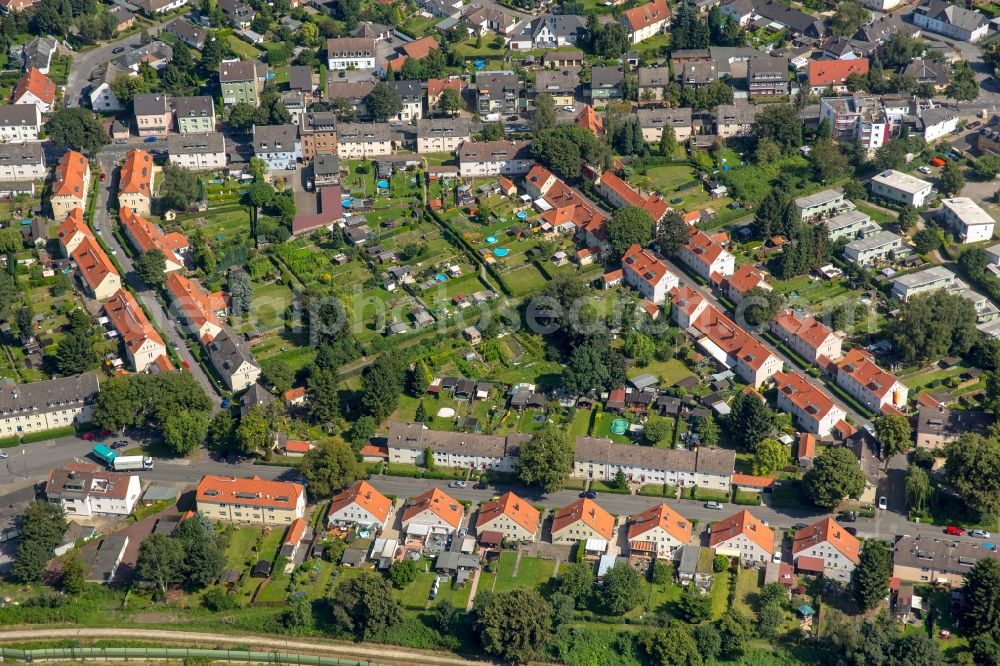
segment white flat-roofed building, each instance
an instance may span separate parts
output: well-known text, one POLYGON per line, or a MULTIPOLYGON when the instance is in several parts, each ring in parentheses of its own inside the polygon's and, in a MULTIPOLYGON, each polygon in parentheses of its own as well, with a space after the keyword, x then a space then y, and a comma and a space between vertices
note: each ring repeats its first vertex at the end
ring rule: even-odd
POLYGON ((871 191, 873 195, 893 201, 900 204, 921 207, 927 202, 931 195, 932 187, 930 183, 901 172, 893 170, 887 170, 878 174, 871 179, 871 191))
POLYGON ((903 248, 902 238, 896 234, 883 230, 875 235, 850 242, 844 247, 844 255, 846 259, 862 266, 866 266, 878 261, 886 261, 892 255, 903 248))
POLYGON ((877 233, 878 227, 872 223, 871 217, 867 214, 855 209, 839 214, 822 221, 827 227, 831 241, 843 237, 854 239, 868 230, 873 230, 877 233))
POLYGON ((930 268, 896 278, 892 284, 892 295, 900 300, 905 302, 917 294, 932 292, 941 289, 964 288, 965 286, 952 271, 942 266, 935 266, 930 268))
POLYGON ((854 205, 846 201, 842 191, 827 189, 816 193, 796 198, 794 202, 800 219, 804 220, 819 216, 830 211, 838 210, 847 204, 854 205))
POLYGON ((943 206, 940 213, 940 219, 954 229, 956 236, 963 243, 974 243, 989 240, 993 237, 995 219, 968 197, 954 197, 943 200, 943 206))

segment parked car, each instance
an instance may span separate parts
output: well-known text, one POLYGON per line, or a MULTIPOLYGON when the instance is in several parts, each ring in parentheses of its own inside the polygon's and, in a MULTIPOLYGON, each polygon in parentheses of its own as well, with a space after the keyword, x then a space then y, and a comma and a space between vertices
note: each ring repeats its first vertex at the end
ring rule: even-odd
POLYGON ((465 488, 468 484, 464 481, 453 481, 448 484, 448 488, 465 488))
POLYGON ((96 437, 96 433, 92 432, 86 432, 81 436, 83 440, 87 441, 91 441, 95 439, 96 437))
POLYGON ((791 527, 794 530, 798 530, 806 528, 808 526, 804 523, 797 523, 791 527))
POLYGON ((857 518, 857 513, 852 511, 839 514, 836 518, 837 521, 842 522, 856 522, 857 518))
POLYGON ((780 563, 782 560, 782 554, 780 550, 776 551, 772 557, 772 562, 775 563, 780 563))
POLYGON ((99 176, 99 180, 100 182, 104 182, 106 179, 106 174, 105 172, 101 172, 99 176))
POLYGON ((881 496, 878 500, 878 509, 881 510, 887 510, 887 499, 885 496, 881 496))
POLYGON ((125 440, 116 440, 111 447, 113 449, 123 449, 128 447, 129 442, 125 440))
POLYGON ((954 536, 963 536, 965 532, 962 528, 955 526, 948 526, 945 530, 946 534, 954 536))
POLYGON ((564 111, 571 112, 575 111, 575 107, 573 106, 567 105, 562 107, 564 111))
POLYGON ((969 536, 977 538, 990 538, 990 532, 978 529, 974 529, 969 531, 969 536))
POLYGON ((483 482, 478 482, 473 485, 473 489, 479 490, 483 490, 488 489, 488 484, 487 484, 483 482))
POLYGON ((724 508, 723 504, 713 501, 704 503, 704 507, 707 508, 717 510, 723 510, 724 508))
POLYGON ((112 55, 117 55, 124 52, 126 49, 123 47, 117 47, 112 50, 112 55))
POLYGON ((7 459, 8 457, 8 453, 6 452, 0 452, 0 459, 7 459))
POLYGON ((144 143, 155 143, 158 139, 154 136, 152 136, 145 139, 144 138, 144 143))
POLYGON ((930 174, 933 172, 932 171, 929 167, 925 166, 920 166, 922 167, 919 167, 918 171, 926 175, 926 174, 930 174))
POLYGON ((844 528, 846 532, 853 536, 857 536, 857 529, 849 526, 844 528))
POLYGON ((597 492, 591 490, 589 491, 584 491, 579 494, 580 498, 595 500, 597 497, 597 492))
POLYGON ((462 527, 458 532, 458 538, 463 539, 468 535, 468 528, 464 527, 462 527))
POLYGON ((966 129, 975 129, 981 126, 983 124, 979 121, 974 121, 966 126, 966 129))

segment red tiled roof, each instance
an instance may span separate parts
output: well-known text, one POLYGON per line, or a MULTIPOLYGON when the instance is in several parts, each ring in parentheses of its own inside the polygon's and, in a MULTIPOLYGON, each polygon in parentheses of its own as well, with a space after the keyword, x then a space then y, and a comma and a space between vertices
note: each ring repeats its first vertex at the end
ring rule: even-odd
POLYGON ((463 81, 457 78, 451 79, 432 79, 427 80, 428 97, 435 97, 439 95, 446 89, 452 89, 457 92, 461 92, 463 81))
POLYGON ((56 169, 51 197, 67 196, 82 198, 86 186, 85 179, 89 164, 87 158, 82 154, 73 150, 69 150, 62 156, 56 169))
POLYGON ((367 482, 362 480, 356 483, 333 498, 327 515, 332 514, 349 505, 355 503, 375 517, 378 521, 384 523, 388 516, 393 502, 382 494, 367 482))
POLYGON ((656 285, 668 274, 667 265, 650 251, 637 244, 633 244, 622 257, 623 269, 630 270, 650 285, 656 285))
POLYGON ((701 218, 701 212, 698 210, 694 211, 688 212, 682 215, 682 220, 688 224, 692 225, 698 222, 701 218))
POLYGON ((299 544, 304 534, 307 524, 304 518, 297 518, 291 523, 286 532, 283 543, 295 545, 299 544))
POLYGON ((841 361, 837 363, 838 372, 842 372, 851 377, 859 384, 866 387, 879 397, 884 398, 898 381, 895 376, 879 367, 874 361, 874 357, 868 352, 856 346, 849 351, 841 361))
POLYGON ((437 516, 456 529, 460 527, 464 510, 463 505, 438 488, 433 488, 413 498, 407 504, 403 512, 402 520, 406 522, 426 510, 437 516))
POLYGON ((629 540, 637 539, 650 530, 659 527, 685 545, 689 544, 691 538, 692 528, 691 522, 672 509, 665 503, 660 503, 635 516, 629 528, 628 535, 629 540))
POLYGON ((747 511, 744 510, 712 524, 709 546, 715 548, 719 543, 727 541, 741 534, 745 535, 769 554, 774 553, 774 534, 771 529, 747 511))
POLYGON ((790 336, 802 339, 814 350, 819 348, 834 331, 810 315, 803 320, 796 316, 790 309, 778 314, 774 322, 787 332, 790 336))
POLYGON ((810 86, 815 87, 822 87, 843 84, 852 73, 856 73, 862 76, 867 75, 869 68, 869 61, 864 57, 851 60, 810 60, 808 70, 810 86))
POLYGON ((814 435, 809 433, 803 433, 800 437, 798 443, 798 449, 797 454, 798 458, 815 457, 816 451, 816 439, 814 435))
POLYGON ((221 329, 222 324, 215 312, 221 308, 213 307, 218 305, 217 300, 203 290, 197 283, 175 271, 168 273, 165 284, 166 290, 170 293, 172 301, 172 307, 181 310, 184 315, 199 331, 205 323, 210 323, 221 329))
POLYGON ((439 48, 439 43, 433 36, 425 36, 413 41, 405 43, 400 47, 407 57, 417 60, 427 57, 431 50, 439 48))
POLYGON ((26 93, 30 92, 37 98, 43 102, 50 105, 54 102, 56 93, 56 87, 52 80, 43 74, 39 69, 32 67, 18 82, 13 91, 12 98, 15 103, 23 97, 26 93))
POLYGON ((176 232, 166 235, 159 227, 143 218, 126 205, 119 212, 119 218, 128 236, 137 244, 139 249, 143 254, 157 248, 163 253, 166 260, 178 265, 183 265, 182 261, 173 250, 188 247, 189 243, 186 237, 176 232))
POLYGON ((576 124, 581 126, 596 134, 602 134, 604 130, 603 120, 595 111, 591 105, 585 105, 583 109, 576 119, 576 124))
POLYGON ((604 274, 603 279, 604 283, 609 283, 622 280, 623 278, 623 271, 620 269, 604 274))
POLYGON ((696 228, 692 228, 691 233, 685 245, 692 253, 696 257, 707 266, 710 266, 721 254, 724 250, 721 245, 712 239, 707 234, 696 228))
POLYGON ((160 355, 154 360, 154 364, 161 372, 171 372, 175 370, 175 368, 169 359, 166 355, 160 355))
POLYGON ((305 440, 286 440, 283 448, 287 451, 295 453, 306 453, 310 451, 312 447, 310 442, 305 440))
POLYGON ((296 387, 290 389, 285 392, 283 396, 285 401, 288 402, 306 397, 306 391, 305 387, 296 387))
POLYGON ((713 306, 709 305, 702 312, 693 324, 696 329, 701 332, 728 355, 739 359, 749 367, 755 370, 759 369, 772 354, 757 340, 748 334, 713 306))
POLYGON ((160 346, 164 346, 163 340, 153 327, 131 293, 123 289, 119 289, 108 301, 103 307, 112 325, 122 338, 127 348, 133 353, 139 350, 144 343, 149 340, 160 346))
POLYGON ((117 275, 117 271, 104 251, 92 237, 87 235, 72 254, 72 258, 77 265, 84 279, 92 290, 96 290, 110 274, 117 275))
POLYGON ((732 484, 738 486, 760 488, 771 488, 774 484, 777 477, 771 476, 758 476, 734 473, 732 476, 732 484))
POLYGON ((132 149, 128 154, 122 167, 120 173, 119 194, 130 194, 137 193, 147 196, 151 196, 151 186, 153 171, 153 160, 151 154, 141 149, 132 149))
POLYGON ((827 542, 855 564, 859 561, 860 542, 831 518, 827 517, 807 527, 799 530, 795 534, 793 544, 793 554, 798 553, 819 543, 827 542))
POLYGON ((671 11, 666 0, 653 0, 655 1, 624 11, 624 17, 627 25, 633 33, 661 21, 668 19, 671 15, 671 11))
POLYGON ((808 413, 818 420, 824 417, 834 406, 832 399, 823 391, 808 381, 799 373, 778 371, 772 378, 776 384, 778 391, 799 408, 808 413))
POLYGON ((388 456, 388 446, 383 446, 371 444, 366 444, 360 448, 359 453, 364 457, 381 457, 387 460, 388 456))
POLYGON ((264 480, 259 477, 242 478, 212 475, 205 475, 199 483, 196 492, 196 502, 203 502, 247 505, 285 509, 294 509, 305 490, 303 486, 297 483, 278 481, 264 480))
POLYGON ((92 236, 91 230, 84 220, 82 208, 73 208, 59 227, 57 231, 58 238, 63 239, 64 243, 72 238, 76 233, 80 233, 87 237, 92 236))
POLYGON ((477 523, 477 528, 486 524, 501 515, 505 515, 527 531, 533 534, 537 529, 541 513, 528 502, 510 491, 500 497, 487 503, 481 507, 477 523))
POLYGON ((612 515, 591 499, 582 498, 555 512, 550 530, 554 533, 580 521, 608 540, 612 539, 615 519, 612 515))
POLYGON ((630 206, 635 206, 647 211, 656 223, 666 214, 669 207, 661 198, 653 196, 643 196, 626 182, 610 171, 606 171, 600 177, 601 183, 613 191, 630 206))
POLYGON ((816 573, 823 573, 825 566, 824 560, 822 558, 810 556, 803 556, 796 559, 796 567, 798 570, 816 573))

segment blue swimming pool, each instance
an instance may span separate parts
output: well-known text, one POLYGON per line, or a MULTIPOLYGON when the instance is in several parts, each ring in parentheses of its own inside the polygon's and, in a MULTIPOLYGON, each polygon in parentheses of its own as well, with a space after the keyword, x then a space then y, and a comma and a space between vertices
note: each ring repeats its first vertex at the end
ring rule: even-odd
POLYGON ((379 180, 377 183, 377 187, 381 189, 388 189, 389 187, 389 182, 386 180, 379 180))
POLYGON ((517 214, 518 219, 522 220, 526 219, 528 215, 526 211, 519 211, 517 214))
POLYGON ((342 206, 345 208, 349 208, 351 207, 353 203, 353 199, 349 198, 342 201, 342 206))
POLYGON ((494 236, 487 236, 485 240, 488 244, 493 244, 497 242, 497 238, 494 236))
POLYGON ((485 68, 486 64, 485 60, 480 59, 476 59, 473 64, 476 69, 480 69, 485 68))
POLYGON ((495 250, 494 251, 495 256, 499 257, 503 257, 505 256, 509 253, 509 249, 505 248, 499 248, 495 250))
POLYGON ((435 277, 436 281, 443 282, 447 280, 447 276, 446 275, 442 273, 438 273, 435 277))

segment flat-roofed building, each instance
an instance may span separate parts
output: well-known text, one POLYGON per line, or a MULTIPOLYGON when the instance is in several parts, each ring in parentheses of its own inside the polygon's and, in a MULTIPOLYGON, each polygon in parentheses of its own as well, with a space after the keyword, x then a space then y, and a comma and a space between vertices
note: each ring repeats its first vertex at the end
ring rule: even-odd
POLYGON ((884 198, 899 204, 913 206, 918 208, 924 206, 927 202, 931 195, 932 185, 925 181, 895 170, 887 170, 872 177, 871 182, 871 191, 874 196, 884 198))
POLYGON ((993 236, 995 221, 993 217, 968 197, 954 197, 943 200, 940 215, 941 221, 952 228, 961 243, 975 243, 990 240, 993 236))
POLYGON ((844 247, 844 255, 846 259, 862 266, 866 266, 888 260, 904 248, 903 239, 897 234, 884 230, 871 236, 852 241, 844 247))
POLYGON ((928 293, 942 289, 965 288, 964 284, 954 272, 942 266, 933 266, 933 267, 898 277, 892 281, 892 295, 900 300, 905 302, 915 295, 922 293, 928 293))
POLYGON ((845 207, 845 203, 854 207, 846 201, 842 191, 828 189, 794 199, 794 204, 800 219, 805 220, 821 216, 845 207))

